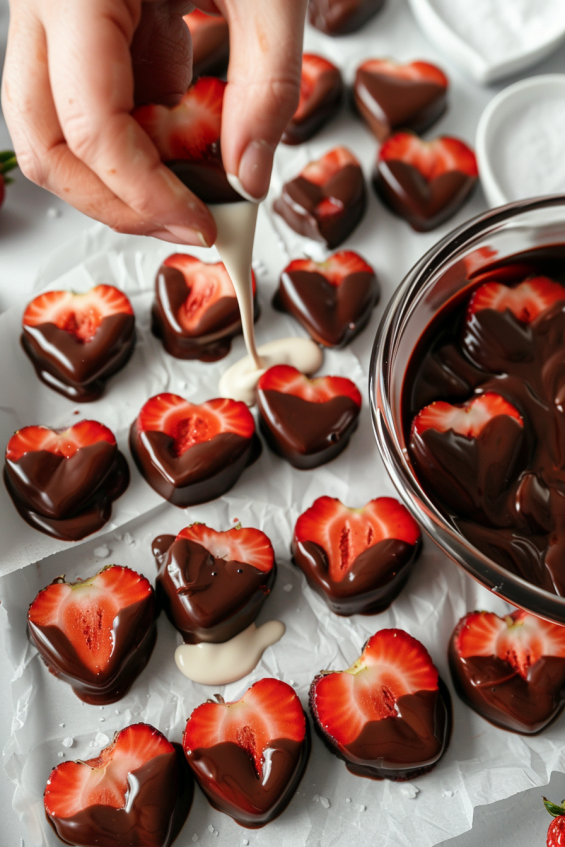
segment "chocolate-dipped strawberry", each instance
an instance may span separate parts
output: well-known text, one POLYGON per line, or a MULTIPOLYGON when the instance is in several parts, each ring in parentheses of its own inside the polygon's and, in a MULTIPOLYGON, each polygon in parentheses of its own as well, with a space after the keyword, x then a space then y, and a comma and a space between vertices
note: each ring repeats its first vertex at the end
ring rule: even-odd
POLYGON ((332 611, 340 615, 373 614, 384 610, 399 593, 407 581, 411 568, 421 549, 421 534, 418 526, 406 508, 393 498, 383 497, 371 501, 359 509, 347 507, 336 498, 325 496, 319 498, 297 519, 292 544, 293 561, 304 573, 311 587, 323 597, 332 611))
POLYGON ((380 288, 373 268, 354 251, 340 251, 319 264, 310 259, 295 259, 282 271, 278 289, 273 302, 276 308, 289 312, 298 320, 316 342, 327 347, 343 347, 356 337, 368 323, 372 310, 379 300, 380 288))
POLYGON ((496 725, 519 733, 530 734, 539 732, 549 725, 561 711, 565 702, 565 627, 545 621, 519 609, 503 619, 490 612, 479 611, 470 613, 460 620, 450 640, 449 659, 454 685, 461 698, 480 715, 496 725))
POLYGON ((454 215, 473 190, 479 176, 474 152, 459 139, 445 136, 426 142, 411 133, 397 133, 389 138, 379 150, 373 180, 374 189, 386 205, 395 213, 406 219, 415 231, 427 231, 433 229, 454 215))
POLYGON ((183 739, 183 748, 197 781, 213 806, 231 816, 237 823, 250 828, 262 827, 282 812, 291 800, 302 777, 309 756, 310 744, 307 720, 298 697, 291 685, 272 678, 265 678, 252 685, 240 700, 228 703, 209 701, 196 708, 188 720, 183 739))
POLYGON ((129 568, 111 565, 91 577, 70 584, 61 577, 39 592, 28 610, 28 625, 30 637, 51 672, 57 677, 70 684, 75 694, 85 702, 98 705, 108 704, 121 699, 147 664, 156 640, 156 607, 153 590, 148 580, 129 568))
POLYGON ((158 568, 156 587, 168 617, 181 634, 186 643, 210 642, 215 643, 228 641, 246 628, 255 620, 274 584, 276 571, 273 547, 266 534, 257 529, 236 527, 222 533, 199 522, 183 529, 177 536, 160 536, 155 540, 153 549, 158 568))
POLYGON ((383 6, 384 0, 310 0, 308 10, 310 23, 324 33, 333 36, 345 35, 356 31, 371 19, 383 6))
POLYGON ((523 418, 518 410, 502 396, 493 392, 485 392, 460 405, 453 405, 444 401, 435 401, 420 411, 413 421, 410 435, 409 450, 418 473, 435 496, 454 513, 468 517, 490 517, 505 510, 505 500, 507 493, 526 460, 523 418))
POLYGON ((422 644, 401 629, 383 629, 368 640, 361 655, 348 670, 340 672, 322 672, 314 680, 310 689, 310 706, 317 731, 330 750, 346 762, 347 770, 356 775, 379 779, 408 780, 430 771, 437 763, 449 744, 451 729, 451 702, 448 690, 442 682, 428 652, 422 644))
POLYGON ((361 167, 356 157, 344 147, 337 147, 325 154, 321 159, 309 163, 296 178, 284 184, 281 196, 274 203, 274 210, 299 234, 324 243, 331 249, 342 243, 357 226, 364 214, 367 200, 365 182, 361 167))
POLYGON ((113 286, 100 284, 82 295, 69 291, 50 291, 39 295, 30 302, 23 315, 21 340, 24 350, 32 361, 38 377, 51 388, 75 402, 86 402, 98 399, 102 395, 107 380, 125 365, 133 352, 135 341, 135 320, 131 303, 123 293, 113 286))
POLYGON ((179 745, 172 744, 156 728, 144 723, 132 724, 116 734, 112 742, 95 758, 84 761, 65 761, 51 771, 44 794, 44 805, 47 818, 61 840, 76 847, 142 847, 170 847, 180 832, 190 810, 194 789, 193 780, 179 745))
POLYGON ((194 78, 207 75, 214 76, 222 76, 227 70, 229 55, 229 30, 227 21, 221 15, 209 15, 197 9, 183 17, 190 31, 192 43, 192 73, 194 78))
POLYGON ((170 107, 159 104, 151 104, 134 109, 133 115, 155 144, 162 160, 189 189, 206 203, 212 204, 242 201, 242 197, 232 188, 227 178, 222 159, 220 144, 222 108, 226 83, 214 77, 200 77, 190 88, 177 105, 170 107))
POLYGON ((9 441, 5 452, 4 483, 21 517, 36 529, 54 537, 68 541, 76 541, 100 529, 109 520, 113 501, 122 495, 129 482, 129 470, 125 459, 118 449, 114 435, 107 427, 95 421, 86 420, 77 423, 65 430, 55 430, 42 426, 28 426, 16 432, 9 441))
MULTIPOLYGON (((155 283, 155 299, 152 311, 152 328, 155 335, 162 339, 164 347, 169 354, 182 359, 199 359, 203 361, 215 361, 227 355, 230 351, 232 338, 242 331, 240 312, 233 284, 223 263, 208 264, 190 255, 177 253, 167 257, 159 269, 155 283)), ((252 271, 253 294, 256 292, 255 276, 252 271)), ((256 302, 254 311, 257 317, 259 309, 256 302)))
POLYGON ((257 387, 257 402, 260 415, 260 427, 270 447, 295 467, 301 469, 310 469, 329 462, 345 449, 358 422, 361 404, 361 396, 355 384, 347 378, 327 376, 309 379, 295 368, 287 365, 277 365, 268 369, 259 379, 257 387))
POLYGON ((282 136, 282 142, 289 145, 295 145, 305 142, 317 133, 339 111, 343 95, 343 80, 340 70, 333 64, 326 59, 316 54, 304 54, 302 61, 300 96, 299 104, 296 111, 282 136))
POLYGON ((446 109, 448 80, 444 73, 435 65, 422 61, 400 64, 388 59, 369 59, 361 64, 356 71, 353 93, 355 107, 377 139, 382 142, 399 129, 423 133, 439 119, 446 109))
POLYGON ((165 499, 182 508, 215 499, 230 490, 245 468, 257 458, 260 448, 253 417, 244 403, 225 398, 216 398, 199 405, 191 403, 178 395, 163 393, 149 399, 142 408, 130 431, 130 449, 140 471, 150 485, 165 499))

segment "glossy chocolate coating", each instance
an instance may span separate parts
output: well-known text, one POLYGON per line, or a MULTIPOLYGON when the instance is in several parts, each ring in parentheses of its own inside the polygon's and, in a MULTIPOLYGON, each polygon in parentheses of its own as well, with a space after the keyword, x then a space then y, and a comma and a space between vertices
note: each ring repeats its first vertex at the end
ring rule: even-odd
POLYGON ((77 696, 86 703, 97 705, 106 705, 117 701, 124 697, 149 660, 156 641, 156 604, 153 592, 147 597, 122 609, 114 619, 112 630, 113 649, 109 662, 101 672, 95 673, 82 662, 72 643, 57 625, 44 626, 28 621, 30 637, 49 669, 54 675, 70 685, 77 696))
POLYGON ((228 641, 251 624, 256 618, 274 583, 276 571, 275 566, 267 573, 247 564, 215 557, 203 546, 191 540, 169 536, 159 536, 152 545, 158 568, 156 587, 158 595, 170 621, 179 631, 186 643, 210 642, 215 643, 228 641))
POLYGON ((288 271, 284 270, 281 276, 278 290, 273 300, 273 305, 280 310, 289 312, 298 320, 316 342, 327 347, 343 347, 350 343, 366 326, 370 318, 372 310, 379 301, 380 287, 374 273, 362 271, 350 274, 337 286, 330 283, 323 274, 316 271, 296 270, 288 271))
POLYGON ((347 616, 355 614, 375 614, 386 609, 401 591, 408 579, 413 564, 420 553, 421 542, 411 545, 397 539, 385 539, 372 546, 356 557, 343 579, 337 582, 330 576, 327 556, 322 547, 312 541, 294 542, 292 546, 293 561, 304 573, 310 586, 325 600, 332 611, 338 615, 347 616))
POLYGON ((357 71, 353 91, 354 105, 377 139, 382 142, 397 130, 408 130, 421 134, 432 126, 445 111, 447 103, 447 88, 437 83, 421 80, 402 79, 391 74, 381 73, 360 67, 357 71))
POLYGON ((195 79, 201 76, 223 76, 227 70, 229 57, 229 30, 227 21, 221 16, 209 16, 205 23, 191 29, 192 43, 192 63, 193 78, 195 79))
POLYGON ((88 402, 98 399, 104 391, 106 381, 127 363, 135 347, 135 318, 132 314, 119 313, 104 318, 91 341, 83 342, 73 334, 50 323, 41 324, 37 326, 23 326, 21 341, 24 350, 32 362, 39 378, 52 389, 75 402, 88 402))
POLYGON ((202 161, 180 160, 173 160, 165 163, 181 181, 187 187, 203 201, 208 204, 242 202, 243 198, 229 184, 223 164, 219 147, 219 142, 215 142, 210 149, 208 158, 202 161))
POLYGON ((385 0, 310 0, 308 8, 309 20, 312 25, 326 34, 334 36, 343 35, 357 31, 380 10, 385 0))
POLYGON ((270 390, 257 389, 257 403, 260 414, 260 428, 272 450, 280 455, 296 468, 303 469, 312 469, 330 461, 345 449, 353 432, 357 425, 360 409, 352 399, 346 396, 339 396, 322 403, 312 403, 294 395, 270 390))
POLYGON ((428 182, 415 167, 399 160, 382 161, 378 160, 373 175, 373 187, 381 199, 390 210, 407 221, 415 231, 430 231, 452 217, 470 194, 477 182, 477 177, 470 176, 458 171, 452 171, 441 175, 428 182))
POLYGON ((128 778, 127 806, 118 809, 100 804, 88 807, 68 818, 46 816, 60 839, 69 844, 78 847, 129 847, 136 844, 145 847, 170 847, 182 829, 191 807, 194 789, 193 778, 187 766, 182 748, 175 743, 175 750, 155 757, 130 774, 128 778))
POLYGON ((287 126, 281 140, 288 145, 298 145, 308 140, 313 136, 338 113, 342 102, 344 89, 342 76, 339 68, 335 67, 322 72, 317 79, 315 87, 309 97, 299 118, 293 117, 287 126))
POLYGON ((198 783, 214 807, 231 816, 240 825, 250 828, 262 827, 280 814, 286 807, 294 795, 303 775, 310 754, 310 739, 308 731, 303 743, 287 739, 274 739, 264 751, 263 773, 260 777, 256 772, 252 758, 244 748, 232 742, 223 742, 208 748, 202 748, 186 753, 188 762, 194 773, 198 783))
MULTIPOLYGON (((163 345, 169 354, 179 359, 197 359, 208 362, 216 361, 226 356, 230 351, 232 338, 242 332, 241 317, 236 297, 222 297, 211 305, 204 314, 197 329, 191 333, 184 329, 178 319, 179 312, 188 296, 189 292, 185 279, 181 271, 176 268, 162 265, 159 269, 156 279, 154 304, 152 310, 152 330, 154 335, 163 340, 163 345)), ((257 301, 255 300, 254 318, 257 320, 259 312, 257 301)))
POLYGON ((317 185, 300 176, 284 184, 281 196, 274 203, 273 209, 284 218, 289 226, 301 235, 319 241, 325 242, 329 249, 336 247, 348 237, 363 217, 367 202, 365 181, 360 165, 347 165, 342 168, 323 185, 317 185), (317 207, 326 197, 336 201, 343 207, 337 213, 324 217, 318 214, 317 207))
POLYGON ((104 441, 80 449, 69 459, 44 451, 29 452, 16 461, 6 460, 4 468, 4 482, 17 510, 23 519, 36 529, 61 540, 70 541, 79 540, 100 529, 108 520, 111 514, 112 502, 121 496, 129 484, 129 469, 125 459, 116 446, 104 441))
POLYGON ((145 479, 160 495, 173 504, 182 508, 216 499, 231 489, 245 468, 259 457, 260 443, 256 435, 248 439, 234 433, 220 433, 208 441, 196 443, 178 457, 173 450, 174 439, 164 433, 155 431, 138 432, 136 420, 130 430, 130 448, 138 469, 145 479))
POLYGON ((421 691, 399 697, 396 703, 397 715, 367 722, 357 739, 348 745, 338 744, 319 723, 316 717, 313 694, 316 678, 310 692, 310 705, 314 718, 316 730, 331 751, 344 760, 349 771, 355 775, 376 779, 390 779, 396 781, 407 781, 428 772, 438 763, 450 743, 452 725, 452 710, 450 693, 440 678, 436 691, 421 691))
MULTIPOLYGON (((417 443, 410 443, 410 454, 422 482, 440 508, 471 543, 496 562, 531 583, 553 593, 565 596, 565 419, 561 410, 565 340, 565 302, 556 304, 529 324, 520 323, 511 313, 486 310, 476 313, 468 330, 464 323, 465 310, 474 287, 472 283, 434 318, 412 353, 403 388, 403 414, 407 433, 414 415, 424 406, 438 399, 461 404, 478 392, 497 392, 517 408, 524 420, 523 435, 507 416, 492 421, 476 440, 425 431, 417 443)), ((508 259, 507 264, 523 261, 516 271, 516 283, 533 272, 564 282, 562 245, 508 259)), ((481 279, 489 278, 485 268, 481 279)))

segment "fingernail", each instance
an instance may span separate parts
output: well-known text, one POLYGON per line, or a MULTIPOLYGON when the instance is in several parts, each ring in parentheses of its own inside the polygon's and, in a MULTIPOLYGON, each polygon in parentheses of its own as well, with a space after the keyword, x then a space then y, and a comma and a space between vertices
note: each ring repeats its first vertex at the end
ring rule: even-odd
POLYGON ((239 171, 237 176, 240 188, 232 183, 233 187, 248 199, 259 202, 265 197, 268 191, 274 154, 274 148, 263 140, 256 140, 249 143, 240 160, 239 171))
POLYGON ((151 237, 171 243, 179 244, 180 245, 184 245, 185 241, 172 234, 173 233, 166 229, 162 229, 160 230, 156 230, 145 233, 146 237, 151 237))
POLYGON ((189 244, 194 246, 209 247, 212 245, 207 242, 203 233, 192 228, 178 225, 167 225, 166 229, 183 243, 189 244))

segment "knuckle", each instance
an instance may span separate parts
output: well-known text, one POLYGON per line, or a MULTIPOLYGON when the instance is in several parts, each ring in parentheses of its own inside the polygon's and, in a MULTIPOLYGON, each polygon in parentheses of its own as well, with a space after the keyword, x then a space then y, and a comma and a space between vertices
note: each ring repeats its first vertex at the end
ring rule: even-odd
POLYGON ((47 187, 47 171, 45 165, 40 156, 28 147, 21 148, 16 146, 16 154, 19 168, 26 178, 41 187, 47 187))
POLYGON ((86 161, 92 158, 98 141, 99 135, 98 130, 85 114, 77 114, 66 118, 63 129, 68 147, 75 156, 83 161, 86 161))

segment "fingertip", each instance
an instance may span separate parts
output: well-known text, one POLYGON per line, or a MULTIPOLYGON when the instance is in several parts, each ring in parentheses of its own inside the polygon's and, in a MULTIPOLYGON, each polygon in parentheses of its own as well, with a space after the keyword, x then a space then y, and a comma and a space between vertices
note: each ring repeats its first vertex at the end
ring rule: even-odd
POLYGON ((268 192, 269 188, 275 148, 265 140, 257 139, 249 142, 241 157, 237 175, 232 174, 228 175, 228 179, 234 188, 247 199, 253 202, 259 202, 264 199, 268 192))

